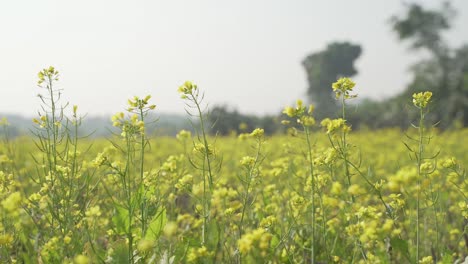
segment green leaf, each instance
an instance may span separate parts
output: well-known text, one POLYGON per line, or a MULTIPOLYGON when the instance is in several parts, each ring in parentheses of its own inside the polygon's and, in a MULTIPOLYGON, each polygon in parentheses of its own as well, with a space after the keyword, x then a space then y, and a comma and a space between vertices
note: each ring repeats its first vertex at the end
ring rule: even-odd
POLYGON ((408 242, 399 238, 392 238, 390 242, 391 245, 394 250, 401 253, 404 257, 405 256, 408 261, 411 261, 411 257, 410 256, 408 242))
POLYGON ((120 205, 115 205, 115 213, 112 219, 113 222, 116 228, 117 233, 120 234, 126 234, 130 228, 130 224, 129 213, 127 209, 120 205))
POLYGON ((221 232, 221 228, 219 222, 215 221, 209 221, 206 232, 206 246, 209 248, 215 248, 219 240, 219 238, 223 235, 219 232, 221 232))
POLYGON ((131 201, 131 206, 134 208, 139 208, 141 207, 141 203, 143 199, 143 186, 141 185, 135 193, 134 192, 131 201))
POLYGON ((445 264, 449 264, 454 263, 454 261, 452 255, 448 254, 445 254, 442 258, 441 262, 437 262, 440 263, 445 264))
POLYGON ((163 208, 158 210, 153 218, 149 224, 146 234, 145 238, 148 239, 153 240, 157 240, 166 224, 167 220, 166 214, 166 210, 167 209, 163 208))
POLYGON ((128 263, 129 261, 128 247, 125 242, 121 240, 116 242, 111 245, 113 250, 110 256, 114 264, 115 263, 128 263))
POLYGON ((273 249, 277 249, 275 248, 279 245, 280 241, 279 237, 275 235, 274 235, 271 240, 270 244, 270 248, 273 249))

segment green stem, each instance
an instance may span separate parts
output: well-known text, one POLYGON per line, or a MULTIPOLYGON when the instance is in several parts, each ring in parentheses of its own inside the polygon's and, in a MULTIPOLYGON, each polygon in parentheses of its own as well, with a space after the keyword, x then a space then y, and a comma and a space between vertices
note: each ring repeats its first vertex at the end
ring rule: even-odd
POLYGON ((241 238, 243 231, 243 223, 245 214, 247 207, 248 200, 250 193, 250 191, 249 191, 252 180, 254 176, 253 174, 259 159, 261 147, 261 140, 258 140, 257 151, 254 164, 253 164, 252 168, 249 169, 246 187, 246 192, 244 198, 243 206, 239 227, 239 238, 241 238))
POLYGON ((54 95, 54 93, 52 85, 52 80, 51 76, 48 76, 49 87, 49 91, 51 103, 51 107, 52 123, 48 123, 52 125, 52 133, 53 141, 51 146, 52 150, 53 165, 53 169, 54 173, 56 171, 57 157, 57 151, 56 147, 57 143, 57 136, 58 128, 55 123, 56 123, 56 118, 55 114, 56 110, 54 95))
POLYGON ((209 155, 210 155, 209 151, 209 147, 206 133, 203 115, 200 105, 196 97, 192 95, 193 100, 197 108, 198 114, 200 121, 200 125, 202 133, 203 138, 203 142, 205 149, 205 160, 207 161, 209 185, 210 191, 212 191, 213 187, 213 177, 212 172, 211 163, 209 155))
POLYGON ((132 232, 133 234, 132 226, 133 214, 134 210, 131 199, 132 199, 132 188, 131 181, 132 183, 130 172, 131 171, 130 167, 134 158, 131 154, 133 151, 131 144, 131 140, 127 132, 126 134, 127 153, 126 166, 125 171, 123 175, 124 177, 123 182, 124 180, 124 188, 126 192, 126 200, 129 213, 128 217, 129 223, 127 232, 128 246, 128 253, 129 263, 133 263, 133 237, 132 232))
MULTIPOLYGON (((351 181, 348 164, 347 146, 346 131, 343 131, 342 134, 342 155, 344 160, 344 164, 345 174, 347 178, 348 182, 348 187, 352 186, 351 185, 351 181)), ((342 100, 342 118, 346 124, 345 107, 345 98, 343 94, 341 98, 342 100)), ((355 200, 354 195, 351 195, 352 200, 353 204, 355 200)))
MULTIPOLYGON (((144 177, 144 167, 145 145, 145 131, 140 131, 141 135, 141 139, 140 144, 141 144, 140 155, 140 181, 141 191, 140 196, 142 200, 141 203, 141 229, 143 236, 146 234, 146 217, 145 212, 146 214, 145 205, 146 204, 145 195, 144 177)), ((140 108, 140 112, 139 114, 142 122, 144 122, 144 113, 142 108, 140 108)))
POLYGON ((204 148, 203 175, 203 181, 204 185, 203 190, 203 215, 202 238, 202 245, 204 245, 206 241, 206 227, 209 222, 210 213, 211 209, 211 196, 213 189, 213 178, 211 164, 209 148, 205 127, 203 115, 200 105, 198 101, 198 96, 191 94, 192 99, 197 109, 198 115, 200 122, 200 126, 202 133, 204 148), (209 192, 207 198, 206 189, 205 161, 206 162, 208 171, 208 178, 209 192))
POLYGON ((424 113, 422 108, 420 108, 419 132, 419 139, 417 159, 417 191, 416 226, 416 264, 419 260, 420 246, 420 228, 419 224, 420 220, 420 199, 421 177, 421 171, 422 157, 424 150, 423 138, 424 136, 424 113))
POLYGON ((312 211, 311 215, 312 219, 312 223, 311 254, 311 258, 312 264, 315 263, 315 246, 314 248, 315 240, 315 186, 314 171, 312 155, 312 148, 310 140, 310 132, 308 127, 304 125, 303 127, 306 135, 308 151, 309 166, 311 181, 311 195, 312 211))

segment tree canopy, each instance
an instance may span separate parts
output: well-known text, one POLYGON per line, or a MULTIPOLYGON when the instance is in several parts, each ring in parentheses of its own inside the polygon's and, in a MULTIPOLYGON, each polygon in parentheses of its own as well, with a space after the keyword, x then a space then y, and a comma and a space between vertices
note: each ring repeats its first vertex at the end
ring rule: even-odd
POLYGON ((356 59, 361 55, 362 51, 361 46, 347 42, 336 42, 328 45, 325 50, 310 55, 305 58, 302 63, 306 71, 308 82, 308 87, 307 94, 311 102, 315 104, 316 108, 316 115, 320 118, 333 115, 335 114, 337 107, 337 103, 333 95, 331 88, 331 84, 336 81, 337 78, 344 76, 351 77, 358 73, 354 65, 356 59))
POLYGON ((452 125, 454 121, 459 122, 466 126, 468 123, 468 116, 466 113, 468 109, 468 84, 465 79, 468 74, 468 45, 455 49, 450 48, 447 42, 442 38, 442 33, 451 28, 451 21, 456 14, 448 2, 445 2, 439 10, 427 10, 417 4, 412 4, 408 6, 406 15, 402 17, 393 17, 391 21, 393 29, 398 36, 400 40, 406 40, 411 42, 410 49, 424 49, 430 52, 430 59, 420 62, 413 66, 413 79, 407 90, 401 96, 405 97, 414 92, 425 90, 429 90, 433 92, 437 107, 432 112, 432 119, 436 122, 440 122, 442 127, 448 127, 452 125))

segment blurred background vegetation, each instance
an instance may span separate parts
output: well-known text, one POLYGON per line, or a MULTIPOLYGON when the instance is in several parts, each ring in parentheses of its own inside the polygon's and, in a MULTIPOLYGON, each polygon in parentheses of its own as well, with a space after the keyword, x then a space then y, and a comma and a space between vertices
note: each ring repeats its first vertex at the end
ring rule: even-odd
MULTIPOLYGON (((354 104, 347 106, 348 119, 355 129, 377 129, 387 127, 397 127, 406 129, 416 117, 417 113, 410 106, 412 93, 422 91, 432 91, 434 95, 431 112, 428 119, 442 129, 453 129, 468 126, 468 43, 454 48, 449 46, 442 35, 452 28, 452 20, 456 14, 455 8, 446 2, 438 10, 429 10, 418 4, 407 4, 405 15, 390 17, 388 25, 401 42, 409 47, 410 51, 423 51, 426 56, 411 67, 412 80, 403 92, 393 97, 378 101, 360 97, 354 100, 354 104)), ((331 84, 341 76, 353 77, 358 73, 354 63, 360 56, 364 48, 357 43, 341 42, 332 42, 323 49, 307 56, 301 61, 308 80, 307 94, 309 103, 315 104, 315 117, 319 121, 326 117, 336 118, 340 107, 332 93, 331 84)), ((275 115, 258 116, 243 114, 229 105, 216 105, 208 107, 211 130, 213 134, 226 135, 250 131, 255 128, 264 128, 266 134, 285 133, 280 121, 284 118, 280 112, 275 115)), ((173 136, 181 129, 191 130, 191 126, 184 115, 170 114, 162 114, 152 118, 158 121, 150 130, 152 134, 173 136)), ((109 135, 112 131, 109 117, 85 117, 82 134, 97 137, 109 135)), ((28 132, 32 125, 31 119, 15 115, 7 115, 10 125, 9 136, 16 136, 28 132)))
MULTIPOLYGON (((428 118, 441 129, 451 129, 468 126, 468 43, 452 49, 443 39, 443 33, 451 29, 451 23, 456 14, 455 9, 446 1, 439 10, 428 10, 417 4, 407 4, 406 14, 401 17, 395 16, 389 19, 389 25, 401 42, 408 42, 410 50, 421 50, 428 54, 428 58, 420 61, 411 67, 412 81, 403 92, 395 96, 380 101, 358 98, 353 105, 348 106, 348 118, 354 129, 366 128, 373 129, 388 127, 399 127, 403 129, 407 128, 416 117, 417 113, 410 107, 412 94, 421 91, 433 91, 434 97, 431 112, 428 118)), ((336 117, 339 110, 339 103, 332 94, 331 85, 334 81, 343 76, 352 77, 358 73, 354 64, 361 54, 363 49, 359 44, 344 42, 335 42, 329 44, 324 50, 311 54, 304 59, 302 63, 306 73, 309 85, 307 92, 309 102, 316 106, 315 115, 318 120, 328 117, 336 117)), ((263 127, 268 134, 283 131, 280 122, 282 118, 280 113, 276 116, 268 116, 260 117, 243 115, 227 106, 218 106, 213 108, 212 121, 214 125, 213 130, 225 135, 233 131, 240 132, 244 129, 248 130, 257 127, 263 127)))

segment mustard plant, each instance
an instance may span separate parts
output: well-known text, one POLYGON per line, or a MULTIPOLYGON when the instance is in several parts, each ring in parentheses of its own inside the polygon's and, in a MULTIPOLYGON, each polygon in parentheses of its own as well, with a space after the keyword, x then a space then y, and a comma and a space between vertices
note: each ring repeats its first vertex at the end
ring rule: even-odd
MULTIPOLYGON (((356 84, 349 78, 344 77, 337 80, 332 86, 333 91, 337 100, 340 100, 341 106, 341 117, 336 119, 331 119, 327 118, 321 121, 321 126, 326 128, 326 134, 333 149, 337 152, 339 157, 343 162, 343 171, 346 181, 345 187, 346 186, 351 199, 351 204, 354 204, 356 200, 355 197, 356 193, 353 191, 349 191, 353 189, 351 178, 350 166, 358 167, 351 162, 349 150, 350 146, 347 137, 351 130, 351 128, 346 119, 346 101, 358 96, 351 93, 356 84)), ((367 259, 366 254, 363 250, 361 243, 358 238, 356 241, 364 259, 367 259)), ((354 253, 353 258, 354 260, 354 253)))
MULTIPOLYGON (((257 128, 247 136, 255 139, 255 144, 254 148, 255 152, 254 156, 244 156, 240 161, 241 166, 243 167, 244 173, 238 176, 240 183, 243 188, 243 192, 240 195, 242 206, 240 218, 238 225, 238 236, 240 240, 244 233, 246 215, 250 215, 250 210, 252 205, 257 198, 257 194, 255 191, 255 185, 260 183, 260 168, 261 164, 265 157, 262 154, 262 147, 265 142, 264 134, 264 130, 257 128)), ((240 251, 238 258, 238 263, 242 263, 242 256, 240 251)))
MULTIPOLYGON (((337 141, 338 145, 338 149, 344 162, 344 170, 348 183, 348 187, 351 186, 351 176, 348 163, 349 155, 348 151, 349 145, 347 141, 347 134, 350 132, 351 128, 347 123, 346 116, 346 100, 352 99, 357 97, 357 95, 352 95, 350 94, 353 90, 355 83, 349 78, 344 77, 339 79, 334 83, 332 84, 332 88, 335 93, 336 98, 340 100, 342 109, 341 114, 341 119, 332 122, 327 124, 327 133, 334 129, 336 127, 341 130, 340 141, 337 141)), ((352 200, 354 201, 354 196, 352 196, 352 200)))
MULTIPOLYGON (((289 106, 284 109, 283 113, 292 118, 296 118, 296 123, 301 126, 307 143, 306 148, 306 157, 309 171, 309 175, 311 182, 311 194, 310 192, 311 210, 310 214, 311 216, 311 228, 312 230, 310 246, 310 254, 311 262, 315 264, 315 260, 316 226, 316 217, 315 198, 316 194, 315 183, 314 167, 313 158, 313 148, 311 138, 311 127, 315 124, 315 120, 313 116, 314 107, 311 105, 307 108, 301 100, 297 100, 296 107, 291 107, 289 106)), ((285 120, 287 121, 283 121, 284 124, 289 124, 289 121, 285 120)))
POLYGON ((110 182, 114 182, 119 185, 118 189, 102 184, 110 198, 115 209, 113 220, 115 227, 115 234, 125 236, 127 251, 126 255, 128 263, 135 263, 138 259, 146 259, 146 254, 160 235, 166 221, 166 212, 164 207, 161 203, 151 204, 149 200, 152 194, 145 183, 145 154, 149 145, 146 133, 147 115, 157 106, 148 104, 151 98, 148 94, 145 98, 134 97, 128 100, 127 116, 121 111, 112 117, 113 126, 119 128, 121 143, 117 141, 111 141, 113 147, 121 153, 123 160, 111 160, 107 152, 99 153, 95 160, 96 165, 103 166, 109 170, 110 182), (139 248, 135 249, 138 243, 139 248))
MULTIPOLYGON (((189 81, 187 81, 177 89, 181 96, 186 102, 186 111, 189 116, 197 118, 199 123, 196 127, 192 122, 196 136, 196 140, 193 141, 193 149, 197 160, 190 158, 189 160, 193 167, 201 172, 201 174, 203 185, 203 193, 201 199, 201 216, 203 220, 201 235, 201 246, 206 246, 209 234, 207 234, 211 219, 211 200, 215 185, 215 171, 219 169, 221 163, 216 164, 217 158, 217 154, 214 145, 209 143, 208 138, 208 133, 206 125, 206 121, 205 112, 203 108, 203 102, 204 94, 199 92, 200 90, 197 85, 189 81)), ((213 240, 209 242, 216 244, 213 240)))
POLYGON ((28 212, 38 227, 38 237, 39 243, 45 243, 42 256, 45 261, 54 261, 65 258, 71 258, 76 251, 83 246, 86 241, 80 238, 79 234, 82 230, 82 225, 78 224, 83 220, 84 214, 92 199, 90 193, 95 186, 91 180, 93 176, 92 172, 84 171, 82 167, 81 153, 79 149, 79 128, 81 124, 81 119, 77 112, 77 106, 73 106, 71 118, 64 113, 68 108, 68 103, 61 104, 62 89, 56 88, 56 83, 59 79, 59 72, 52 66, 39 72, 38 77, 38 85, 41 90, 39 97, 41 101, 41 109, 38 113, 40 118, 33 119, 36 128, 32 131, 35 136, 35 143, 42 155, 33 157, 37 164, 38 172, 37 177, 31 179, 41 188, 38 192, 32 193, 29 199, 28 212), (54 248, 59 241, 64 242, 64 246, 53 254, 47 253, 48 248, 54 248))
MULTIPOLYGON (((350 78, 342 77, 332 84, 332 88, 335 94, 337 100, 340 100, 341 106, 341 117, 336 119, 331 119, 327 118, 321 121, 321 125, 325 130, 332 149, 343 162, 343 174, 346 180, 345 185, 351 198, 350 202, 354 207, 359 207, 356 197, 359 193, 360 186, 352 183, 352 176, 351 169, 360 176, 371 189, 371 193, 376 195, 385 210, 387 217, 394 220, 396 216, 390 205, 386 202, 382 193, 383 179, 374 182, 370 179, 374 177, 372 169, 369 167, 366 174, 361 169, 361 157, 355 161, 350 157, 353 152, 349 151, 352 145, 348 142, 348 135, 351 131, 351 127, 346 120, 346 101, 357 97, 357 94, 351 94, 356 84, 350 78)), ((371 256, 365 250, 363 245, 361 239, 355 239, 363 259, 369 261, 368 257, 371 256)), ((347 227, 348 231, 353 229, 362 219, 356 218, 357 223, 350 222, 350 226, 347 227)), ((374 210, 374 207, 362 207, 358 210, 374 210)), ((353 261, 355 255, 353 253, 353 261)), ((347 214, 350 215, 349 211, 347 214)))
MULTIPOLYGON (((415 160, 417 172, 416 201, 416 221, 415 262, 420 261, 421 247, 420 243, 421 239, 421 205, 422 199, 421 195, 423 192, 421 184, 423 180, 427 178, 427 176, 435 170, 431 163, 435 156, 429 157, 426 152, 426 148, 432 137, 428 133, 425 123, 426 114, 429 112, 427 107, 432 97, 432 92, 422 92, 413 94, 413 104, 419 111, 419 123, 417 126, 413 125, 418 131, 418 137, 414 138, 407 136, 410 139, 416 142, 416 149, 412 148, 407 144, 405 144, 415 160)), ((437 218, 436 201, 434 197, 433 198, 432 205, 435 213, 434 217, 436 228, 438 224, 437 218)), ((436 243, 438 247, 438 230, 436 230, 436 243)), ((432 256, 436 260, 437 256, 432 256)))

